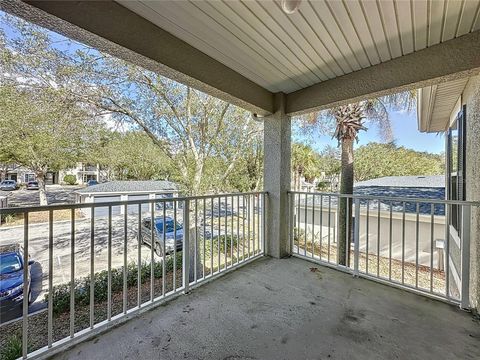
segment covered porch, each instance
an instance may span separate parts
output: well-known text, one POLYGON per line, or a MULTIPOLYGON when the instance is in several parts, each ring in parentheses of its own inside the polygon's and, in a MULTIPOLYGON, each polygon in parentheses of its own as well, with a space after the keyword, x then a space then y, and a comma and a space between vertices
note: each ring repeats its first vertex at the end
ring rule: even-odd
POLYGON ((478 320, 452 306, 371 281, 359 278, 297 258, 282 259, 262 258, 203 286, 192 290, 188 296, 183 296, 142 314, 102 335, 97 336, 58 355, 54 359, 155 359, 404 359, 475 359, 480 357, 480 329, 478 320))
MULTIPOLYGON (((209 280, 204 270, 203 282, 192 281, 190 261, 201 253, 189 231, 183 234, 182 265, 173 264, 173 290, 162 285, 162 297, 155 298, 154 251, 150 249, 151 290, 149 300, 141 297, 142 274, 138 276, 138 308, 112 317, 112 229, 123 229, 123 223, 111 223, 112 207, 142 206, 142 201, 109 203, 109 216, 100 229, 85 233, 93 246, 96 232, 103 232, 104 245, 101 251, 108 252, 108 307, 106 319, 98 324, 94 318, 95 285, 89 284, 90 325, 76 332, 74 316, 70 317, 70 335, 59 340, 54 337, 53 317, 53 224, 48 229, 49 290, 47 344, 31 354, 28 349, 28 301, 23 299, 23 358, 96 359, 142 358, 149 359, 387 359, 476 359, 480 357, 480 329, 478 321, 458 307, 475 307, 480 298, 478 257, 480 244, 475 228, 478 223, 478 193, 467 202, 441 203, 474 208, 462 221, 466 241, 471 243, 471 257, 462 237, 455 255, 462 265, 459 294, 454 296, 456 307, 441 300, 451 300, 448 274, 442 278, 442 295, 435 300, 405 290, 405 283, 392 282, 392 211, 390 198, 390 231, 386 275, 377 273, 377 278, 402 289, 352 275, 362 275, 359 220, 355 225, 354 255, 349 268, 337 264, 340 271, 330 268, 330 232, 328 236, 328 262, 323 261, 321 243, 316 255, 316 238, 307 243, 307 222, 302 240, 295 230, 294 203, 290 192, 291 144, 291 117, 365 99, 429 86, 476 75, 480 70, 480 3, 469 0, 462 5, 436 9, 433 2, 369 1, 350 2, 304 1, 301 9, 291 17, 282 12, 278 1, 186 2, 107 1, 46 1, 15 0, 0 3, 1 9, 243 108, 264 123, 264 191, 261 205, 257 194, 222 194, 211 197, 211 233, 209 280), (239 238, 246 238, 253 250, 238 256, 239 246, 227 247, 228 226, 240 233, 231 214, 218 212, 217 220, 225 221, 225 233, 214 232, 213 200, 228 204, 227 195, 253 219, 253 236, 246 236, 245 221, 239 238), (218 264, 212 238, 225 235, 225 248, 217 244, 218 264), (252 196, 253 209, 236 198, 252 196), (301 249, 310 260, 289 257, 301 249), (225 252, 225 271, 221 270, 220 250, 225 252), (307 256, 307 244, 313 251, 307 256)), ((184 229, 197 228, 197 207, 202 212, 205 236, 205 200, 201 209, 197 201, 200 197, 170 199, 182 206, 184 229)), ((429 266, 427 271, 430 294, 434 289, 433 249, 435 237, 428 237, 429 266)), ((90 246, 90 262, 83 263, 94 277, 94 248, 90 246)), ((15 209, 27 218, 30 211, 55 211, 51 208, 15 209)), ((125 240, 125 245, 142 241, 139 230, 137 236, 125 240)), ((28 256, 28 221, 24 240, 25 260, 28 256)), ((99 204, 82 204, 77 207, 92 209, 99 204)), ((72 229, 75 225, 74 206, 67 207, 72 213, 72 229)), ((139 275, 142 250, 138 250, 139 275)), ((377 245, 377 264, 382 256, 377 245)), ((76 254, 68 252, 74 265, 76 254)), ((75 266, 70 265, 73 284, 75 266)), ((355 208, 360 219, 360 201, 355 208)), ((306 216, 308 194, 304 194, 306 216)), ((403 271, 404 257, 400 257, 400 267, 403 271)), ((148 207, 157 201, 143 201, 148 207)), ((141 214, 135 222, 141 228, 141 214)), ((203 236, 204 265, 206 240, 203 236)), ((418 238, 416 269, 418 278, 418 238)), ((478 169, 478 161, 469 165, 478 169)), ((418 291, 418 281, 411 286, 418 291)), ((406 198, 407 202, 423 202, 406 198)), ((69 308, 76 308, 72 299, 69 308)))

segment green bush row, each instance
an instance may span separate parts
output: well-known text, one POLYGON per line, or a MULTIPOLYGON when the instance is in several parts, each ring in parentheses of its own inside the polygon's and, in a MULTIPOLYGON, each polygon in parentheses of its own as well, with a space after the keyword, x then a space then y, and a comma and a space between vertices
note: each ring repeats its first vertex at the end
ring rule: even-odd
MULTIPOLYGON (((239 240, 236 235, 226 235, 226 241, 225 240, 225 235, 219 235, 214 237, 212 238, 214 239, 205 239, 205 251, 207 254, 211 252, 212 243, 213 241, 213 253, 214 253, 218 252, 219 246, 220 243, 220 252, 223 253, 225 252, 225 241, 226 245, 227 253, 230 253, 233 244, 233 248, 236 248, 238 244, 239 240)), ((247 239, 244 240, 247 241, 247 239)))
MULTIPOLYGON (((55 314, 62 313, 69 310, 70 306, 70 282, 53 286, 53 310, 55 314)), ((74 289, 75 305, 88 305, 90 301, 90 275, 75 280, 74 289)), ((104 270, 94 274, 94 299, 99 302, 108 300, 108 271, 104 270)), ((123 267, 111 269, 111 279, 112 293, 122 291, 123 287, 123 267)), ((138 275, 138 268, 137 264, 132 262, 127 265, 127 287, 129 287, 137 285, 138 275)), ((141 281, 144 283, 150 280, 151 269, 150 264, 144 263, 140 266, 141 281)), ((154 262, 154 278, 162 278, 162 262, 154 262)), ((165 261, 166 265, 165 269, 166 273, 173 271, 174 263, 174 256, 170 256, 165 261)), ((177 252, 176 257, 176 269, 182 269, 182 252, 177 252)), ((48 301, 48 292, 45 296, 45 301, 48 301)))

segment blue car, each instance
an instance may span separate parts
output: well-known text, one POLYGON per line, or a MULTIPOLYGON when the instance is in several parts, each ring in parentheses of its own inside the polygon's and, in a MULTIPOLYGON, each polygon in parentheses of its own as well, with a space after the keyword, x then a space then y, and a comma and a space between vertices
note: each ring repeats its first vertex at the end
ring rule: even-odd
MULTIPOLYGON (((163 256, 164 251, 163 246, 163 242, 164 238, 163 233, 165 228, 165 255, 170 254, 174 252, 175 246, 177 251, 181 251, 183 242, 183 227, 179 223, 175 223, 171 217, 165 217, 165 224, 164 226, 163 217, 155 217, 154 242, 154 251, 157 256, 163 256), (176 242, 174 240, 176 236, 176 242)), ((142 243, 151 246, 152 241, 151 224, 151 218, 149 217, 143 219, 141 229, 141 239, 142 243)))
MULTIPOLYGON (((5 308, 10 308, 22 304, 24 293, 24 286, 23 271, 24 267, 23 256, 23 248, 17 244, 9 245, 0 246, 0 307, 5 308)), ((30 267, 34 262, 33 260, 29 260, 27 265, 29 268, 27 281, 29 286, 28 300, 29 304, 31 303, 30 274, 30 267)))

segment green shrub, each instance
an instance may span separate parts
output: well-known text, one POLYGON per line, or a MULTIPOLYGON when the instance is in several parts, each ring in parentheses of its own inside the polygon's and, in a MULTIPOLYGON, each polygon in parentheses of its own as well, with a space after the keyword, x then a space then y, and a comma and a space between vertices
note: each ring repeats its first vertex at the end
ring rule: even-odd
MULTIPOLYGON (((53 286, 53 310, 55 314, 62 313, 69 310, 70 306, 70 282, 53 286)), ((90 276, 86 276, 75 280, 74 289, 75 305, 88 305, 90 301, 90 276)), ((94 298, 97 303, 108 300, 108 271, 104 270, 94 274, 94 298)), ((111 269, 111 276, 112 294, 123 290, 123 266, 111 269)), ((127 265, 127 287, 137 286, 138 269, 137 264, 132 262, 127 265)), ((140 265, 141 282, 144 283, 150 280, 151 269, 150 264, 144 263, 140 265)), ((154 278, 162 278, 162 262, 154 262, 154 278)), ((165 269, 166 273, 173 271, 173 256, 169 256, 166 260, 166 265, 165 269)), ((176 269, 182 269, 182 252, 177 252, 176 257, 176 269)), ((45 301, 48 301, 48 292, 45 296, 45 301)))
MULTIPOLYGON (((219 247, 218 247, 220 242, 220 251, 221 253, 225 253, 225 235, 220 235, 213 237, 213 239, 206 239, 205 240, 205 252, 210 254, 212 241, 213 240, 213 251, 214 253, 218 252, 219 247)), ((231 235, 226 235, 226 245, 227 253, 231 252, 232 243, 233 244, 233 248, 236 248, 238 244, 239 240, 237 236, 231 235)), ((241 238, 240 241, 242 241, 241 238)))
POLYGON ((74 175, 65 175, 63 179, 63 182, 69 185, 75 185, 77 183, 76 178, 74 175))
POLYGON ((20 336, 19 338, 16 334, 9 337, 0 351, 0 359, 5 360, 14 360, 19 358, 22 357, 22 340, 20 336))

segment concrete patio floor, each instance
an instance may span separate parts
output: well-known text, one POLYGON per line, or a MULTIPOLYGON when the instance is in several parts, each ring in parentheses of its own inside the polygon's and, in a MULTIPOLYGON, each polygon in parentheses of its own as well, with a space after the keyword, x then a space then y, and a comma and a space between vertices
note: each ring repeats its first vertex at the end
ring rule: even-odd
POLYGON ((296 258, 278 260, 266 258, 258 260, 194 290, 189 295, 180 297, 141 315, 109 331, 56 356, 56 359, 348 359, 480 359, 480 323, 469 314, 449 305, 367 280, 361 279, 296 258), (315 272, 309 268, 319 268, 315 272))

